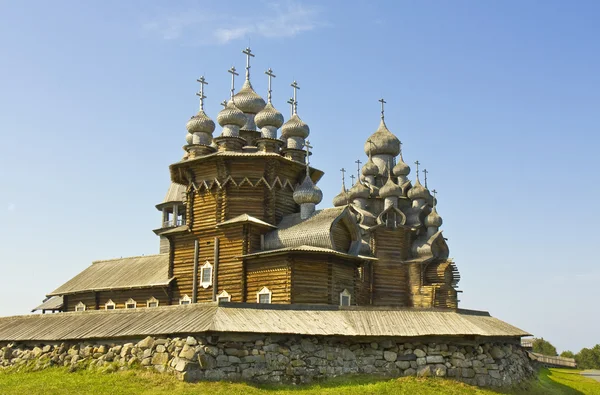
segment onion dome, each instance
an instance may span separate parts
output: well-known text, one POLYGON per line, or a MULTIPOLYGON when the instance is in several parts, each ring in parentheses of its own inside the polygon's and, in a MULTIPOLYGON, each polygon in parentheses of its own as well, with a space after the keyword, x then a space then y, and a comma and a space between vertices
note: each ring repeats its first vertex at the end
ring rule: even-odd
POLYGON ((388 178, 387 182, 379 189, 379 195, 381 198, 392 197, 397 197, 402 196, 402 188, 395 183, 393 182, 391 178, 388 178))
POLYGON ((371 154, 374 155, 388 155, 397 156, 400 151, 400 141, 394 134, 389 131, 383 119, 382 119, 378 128, 369 138, 365 144, 364 150, 367 155, 371 154))
POLYGON ((200 110, 197 115, 194 116, 187 122, 186 127, 190 134, 199 133, 207 133, 212 135, 215 129, 215 124, 213 120, 209 118, 203 110, 200 110))
POLYGON ((405 177, 409 174, 411 169, 410 168, 404 161, 402 157, 402 155, 401 154, 398 163, 393 167, 392 171, 395 176, 400 177, 405 177))
POLYGON ((347 190, 343 187, 342 186, 342 191, 337 195, 333 198, 333 204, 335 207, 346 206, 350 201, 349 195, 347 190))
POLYGON ((362 175, 367 176, 377 176, 379 172, 379 170, 376 164, 369 158, 365 165, 363 166, 362 171, 362 175))
POLYGON ((223 127, 226 125, 232 125, 240 127, 244 126, 246 122, 246 117, 243 112, 238 109, 232 100, 230 100, 225 108, 218 113, 217 119, 218 123, 223 127))
POLYGON ((369 198, 370 194, 370 189, 358 181, 357 182, 348 192, 348 198, 351 200, 358 198, 362 198, 366 199, 369 198))
POLYGON ((427 189, 421 185, 421 184, 418 178, 417 178, 415 183, 412 187, 408 192, 408 196, 411 200, 422 199, 427 199, 430 195, 427 189))
POLYGON ((188 145, 192 145, 193 143, 193 134, 189 133, 186 136, 186 142, 188 145))
POLYGON ((307 175, 302 183, 296 189, 293 194, 294 201, 298 204, 303 204, 310 203, 317 204, 321 202, 323 195, 322 191, 314 184, 311 178, 307 175))
POLYGON ((293 114, 291 118, 282 126, 282 137, 288 138, 289 137, 296 137, 305 138, 309 136, 310 130, 307 124, 303 122, 297 114, 293 114))
POLYGON ((247 113, 256 114, 262 110, 265 106, 265 101, 254 91, 250 82, 247 78, 242 87, 234 96, 235 104, 242 112, 247 113))
POLYGON ((261 111, 257 113, 255 117, 255 121, 256 125, 260 128, 267 126, 271 126, 276 128, 280 128, 284 121, 283 115, 277 110, 274 107, 271 103, 267 103, 261 111))
POLYGON ((437 227, 437 228, 441 227, 441 226, 443 222, 441 217, 437 212, 436 208, 434 206, 433 208, 429 215, 425 218, 424 223, 426 227, 437 227))

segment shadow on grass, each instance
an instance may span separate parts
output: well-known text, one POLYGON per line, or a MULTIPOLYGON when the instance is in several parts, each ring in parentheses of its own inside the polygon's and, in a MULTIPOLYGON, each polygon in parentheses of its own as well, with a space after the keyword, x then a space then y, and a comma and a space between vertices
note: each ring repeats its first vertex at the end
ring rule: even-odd
POLYGON ((369 375, 347 375, 323 380, 315 381, 310 384, 300 384, 296 385, 284 384, 272 384, 248 383, 248 385, 264 391, 279 391, 283 389, 290 391, 301 391, 350 386, 374 384, 391 381, 396 379, 388 377, 369 375))

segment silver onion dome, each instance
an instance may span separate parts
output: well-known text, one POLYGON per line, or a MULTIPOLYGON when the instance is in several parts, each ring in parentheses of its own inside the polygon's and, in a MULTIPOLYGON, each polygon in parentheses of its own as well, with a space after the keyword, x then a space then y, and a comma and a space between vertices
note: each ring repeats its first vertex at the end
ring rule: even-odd
POLYGON ((322 199, 323 195, 322 191, 314 184, 311 178, 307 175, 302 183, 296 189, 293 194, 294 201, 298 204, 312 203, 316 205, 320 203, 322 199))
POLYGON ((424 223, 426 227, 435 227, 439 228, 444 223, 441 217, 437 212, 437 210, 434 206, 432 210, 430 213, 425 219, 424 223))
POLYGON ((375 163, 373 162, 371 158, 369 158, 365 165, 362 168, 362 175, 367 176, 377 176, 379 173, 379 169, 375 163))
POLYGON ((409 166, 405 163, 402 157, 402 155, 401 154, 398 163, 393 167, 392 171, 394 175, 398 177, 405 176, 409 175, 411 170, 409 166))
POLYGON ((295 137, 306 138, 310 134, 310 130, 307 124, 303 122, 297 114, 293 114, 291 118, 282 126, 282 137, 287 138, 291 137, 295 137))
POLYGON ((246 80, 243 85, 241 89, 234 95, 234 100, 236 105, 241 111, 245 113, 256 114, 264 108, 266 104, 263 98, 258 95, 254 90, 249 80, 246 80))
POLYGON ((366 199, 369 198, 370 194, 370 189, 358 181, 357 182, 348 192, 348 197, 351 201, 357 198, 362 198, 366 199))
POLYGON ((368 139, 363 149, 368 156, 370 152, 373 155, 381 155, 379 154, 397 156, 400 151, 400 141, 394 134, 389 131, 383 119, 382 119, 378 128, 368 139))
POLYGON ((189 145, 193 144, 193 134, 189 133, 186 136, 186 143, 189 145))
POLYGON ((422 199, 429 199, 430 195, 428 191, 425 187, 424 188, 417 177, 415 184, 412 187, 408 192, 408 196, 411 200, 422 199))
POLYGON ((336 207, 345 206, 349 203, 350 199, 349 198, 348 191, 343 187, 340 193, 333 198, 333 205, 336 207))
POLYGON ((232 125, 240 127, 244 126, 246 122, 246 117, 243 112, 239 110, 231 99, 227 104, 225 108, 218 113, 217 117, 217 121, 222 127, 226 125, 232 125))
POLYGON ((283 124, 284 120, 283 115, 277 110, 274 107, 271 103, 267 103, 265 107, 256 114, 255 118, 255 122, 258 127, 262 128, 266 126, 271 126, 276 128, 280 128, 283 124))
POLYGON ((379 189, 379 195, 381 198, 392 197, 397 197, 402 196, 402 188, 395 183, 393 182, 391 178, 388 178, 387 182, 379 189))
POLYGON ((192 116, 186 125, 186 128, 190 134, 199 133, 205 133, 212 134, 215 129, 215 124, 213 120, 208 117, 206 113, 202 109, 194 116, 192 116))

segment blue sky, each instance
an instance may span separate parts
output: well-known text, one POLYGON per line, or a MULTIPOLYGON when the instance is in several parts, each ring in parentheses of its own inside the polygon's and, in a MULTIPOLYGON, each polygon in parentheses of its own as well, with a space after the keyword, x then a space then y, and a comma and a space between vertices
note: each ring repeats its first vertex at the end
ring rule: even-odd
POLYGON ((407 163, 418 160, 429 170, 429 186, 438 190, 444 232, 462 275, 461 307, 487 310, 497 317, 553 342, 560 351, 598 344, 600 270, 596 246, 600 216, 596 200, 599 194, 600 42, 600 4, 593 1, 468 1, 444 2, 424 1, 350 2, 344 1, 180 2, 120 1, 0 2, 0 186, 0 268, 0 315, 24 314, 39 303, 45 295, 97 259, 156 253, 159 242, 151 231, 161 223, 154 205, 162 200, 169 184, 168 165, 182 158, 186 121, 198 110, 196 78, 204 74, 208 81, 206 111, 214 119, 229 90, 228 67, 244 68, 242 49, 250 43, 254 53, 252 79, 255 89, 266 97, 265 69, 272 67, 277 76, 273 84, 274 105, 287 116, 292 80, 300 82, 298 114, 311 126, 312 164, 327 172, 320 184, 325 196, 321 207, 328 207, 340 187, 340 168, 353 169, 356 158, 364 161, 363 143, 379 124, 379 97, 387 99, 386 120, 389 128, 402 140, 407 163))

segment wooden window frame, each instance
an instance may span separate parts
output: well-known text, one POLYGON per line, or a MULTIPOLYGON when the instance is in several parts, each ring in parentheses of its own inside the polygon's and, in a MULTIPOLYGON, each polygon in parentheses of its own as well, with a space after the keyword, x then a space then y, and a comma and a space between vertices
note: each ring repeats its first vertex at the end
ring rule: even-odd
POLYGON ((125 305, 125 308, 128 309, 136 309, 137 307, 137 302, 131 298, 130 298, 126 301, 125 305), (130 307, 128 306, 132 304, 133 304, 133 307, 130 307))
POLYGON ((105 310, 116 310, 116 305, 112 299, 109 299, 105 304, 105 310), (109 308, 109 306, 112 306, 112 308, 109 308))
POLYGON ((352 296, 350 292, 346 289, 344 289, 340 294, 340 306, 351 306, 351 300, 352 296), (347 305, 343 304, 343 300, 345 296, 346 297, 348 298, 348 303, 347 305))
POLYGON ((217 296, 217 302, 221 303, 221 299, 227 299, 222 301, 224 302, 230 302, 231 300, 231 296, 224 290, 218 295, 217 296))
POLYGON ((152 296, 151 298, 146 301, 146 307, 150 308, 154 308, 159 306, 159 300, 152 296), (156 303, 156 306, 150 306, 151 303, 156 303))
POLYGON ((191 304, 191 299, 187 294, 185 295, 179 299, 179 304, 182 305, 187 305, 191 304), (183 303, 186 302, 188 303, 183 303))
POLYGON ((258 293, 257 291, 257 303, 264 304, 272 304, 272 291, 270 291, 267 287, 263 287, 258 293), (269 299, 270 300, 266 303, 261 303, 260 300, 260 296, 262 295, 268 295, 269 299))
POLYGON ((207 261, 201 266, 200 275, 200 285, 205 289, 211 286, 213 281, 213 265, 208 261, 207 261), (210 270, 210 274, 209 279, 208 281, 204 281, 205 273, 206 270, 210 270))
POLYGON ((79 303, 75 305, 75 312, 81 312, 86 311, 87 307, 84 303, 80 301, 79 303))

